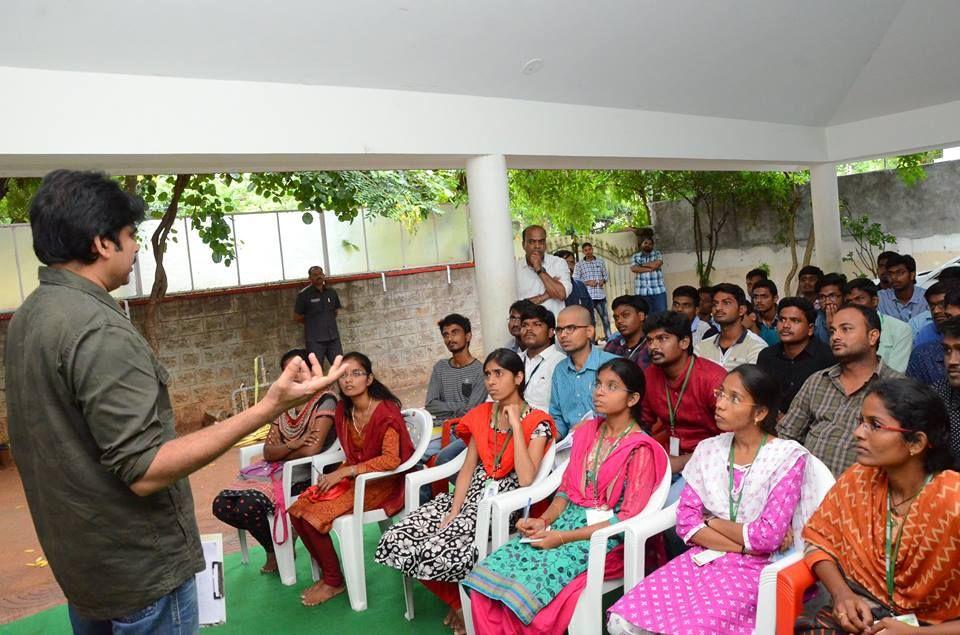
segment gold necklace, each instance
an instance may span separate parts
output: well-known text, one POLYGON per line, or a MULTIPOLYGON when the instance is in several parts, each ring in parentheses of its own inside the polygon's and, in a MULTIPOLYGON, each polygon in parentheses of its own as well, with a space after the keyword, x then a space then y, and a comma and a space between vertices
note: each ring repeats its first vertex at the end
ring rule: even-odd
MULTIPOLYGON (((354 427, 358 434, 361 434, 361 428, 357 424, 358 419, 356 413, 356 409, 353 405, 351 409, 352 413, 352 423, 354 427)), ((374 400, 372 398, 368 398, 368 403, 363 413, 364 419, 364 427, 368 422, 368 418, 369 412, 374 400)))

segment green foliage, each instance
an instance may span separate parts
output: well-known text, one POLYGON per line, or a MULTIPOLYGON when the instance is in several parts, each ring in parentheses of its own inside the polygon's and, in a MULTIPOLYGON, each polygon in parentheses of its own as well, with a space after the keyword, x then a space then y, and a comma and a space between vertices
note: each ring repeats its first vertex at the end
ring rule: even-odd
POLYGON ((39 178, 0 177, 0 224, 23 223, 29 223, 29 210, 30 202, 40 183, 39 178))
POLYGON ((510 170, 509 175, 510 203, 514 218, 524 226, 535 223, 544 225, 558 233, 569 234, 608 231, 649 224, 648 210, 635 191, 627 173, 603 170, 510 170))
POLYGON ((943 156, 943 150, 931 150, 929 151, 893 157, 883 157, 870 160, 838 165, 837 172, 839 176, 891 169, 894 169, 905 186, 913 187, 927 177, 924 166, 943 156))
POLYGON ((843 211, 840 218, 842 229, 854 239, 857 248, 843 257, 843 261, 850 262, 856 267, 858 276, 863 277, 877 278, 876 256, 885 250, 888 246, 896 243, 895 236, 884 231, 880 223, 872 222, 869 217, 865 215, 855 216, 842 205, 843 211))

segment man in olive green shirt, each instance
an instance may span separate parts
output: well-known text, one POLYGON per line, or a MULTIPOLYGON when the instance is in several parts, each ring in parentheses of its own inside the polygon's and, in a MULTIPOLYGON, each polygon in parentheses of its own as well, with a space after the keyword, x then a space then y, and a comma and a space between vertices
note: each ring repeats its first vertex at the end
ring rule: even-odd
POLYGON ((6 352, 6 386, 11 444, 40 543, 67 600, 75 633, 123 632, 195 632, 198 628, 194 574, 205 567, 187 476, 219 456, 245 435, 334 382, 339 373, 339 359, 325 378, 315 357, 311 368, 299 361, 289 365, 262 401, 234 418, 178 439, 168 392, 169 375, 109 293, 127 282, 138 250, 135 225, 144 218, 144 203, 102 175, 60 170, 47 175, 32 202, 30 214, 35 253, 42 263, 39 288, 30 294, 9 324, 6 352))

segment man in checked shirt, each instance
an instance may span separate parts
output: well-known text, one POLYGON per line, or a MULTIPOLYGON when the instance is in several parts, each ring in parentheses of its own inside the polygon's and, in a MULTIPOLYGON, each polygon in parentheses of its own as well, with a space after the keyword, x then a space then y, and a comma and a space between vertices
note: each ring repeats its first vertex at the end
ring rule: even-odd
POLYGON ((795 440, 805 445, 812 454, 824 462, 837 477, 856 461, 854 430, 859 426, 862 403, 871 385, 877 381, 904 376, 885 365, 877 354, 881 330, 879 314, 872 308, 847 303, 837 310, 830 327, 830 348, 838 364, 812 374, 805 382, 777 427, 778 435, 783 438, 795 440))

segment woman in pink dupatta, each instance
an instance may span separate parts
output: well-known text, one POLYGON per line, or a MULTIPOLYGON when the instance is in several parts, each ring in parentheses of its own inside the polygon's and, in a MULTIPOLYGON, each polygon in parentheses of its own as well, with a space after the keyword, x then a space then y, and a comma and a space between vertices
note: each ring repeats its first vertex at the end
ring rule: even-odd
MULTIPOLYGON (((635 364, 619 358, 601 365, 593 398, 595 411, 604 416, 585 422, 574 430, 571 456, 556 497, 541 517, 518 521, 517 527, 522 535, 537 542, 521 543, 517 537, 479 563, 462 583, 470 590, 474 629, 477 634, 507 633, 560 634, 566 630, 586 581, 590 537, 594 531, 634 516, 642 510, 665 472, 668 459, 661 446, 641 430, 637 422, 644 389, 643 374, 635 364)), ((605 571, 608 577, 620 577, 623 569, 623 548, 620 540, 610 539, 605 571)))

